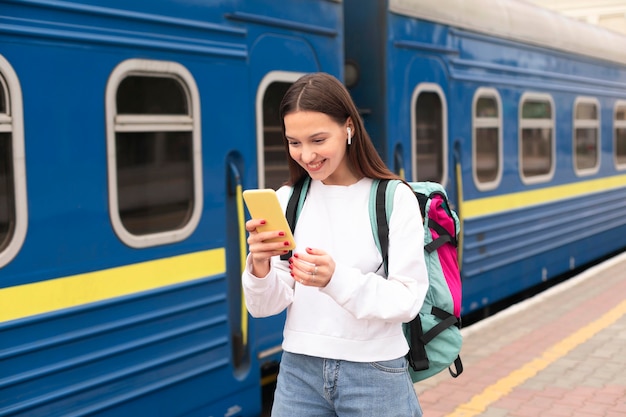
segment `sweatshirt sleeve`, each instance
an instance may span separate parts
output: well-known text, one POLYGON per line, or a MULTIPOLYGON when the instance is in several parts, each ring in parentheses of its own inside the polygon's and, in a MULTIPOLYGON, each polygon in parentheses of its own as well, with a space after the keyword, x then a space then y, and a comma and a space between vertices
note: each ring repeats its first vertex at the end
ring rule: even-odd
POLYGON ((359 269, 338 264, 330 282, 322 291, 326 293, 357 318, 386 320, 392 322, 408 322, 416 316, 421 308, 429 285, 424 256, 424 233, 423 224, 417 200, 411 189, 403 184, 399 184, 394 195, 394 202, 389 224, 389 240, 388 279, 374 273, 363 274, 359 269))
POLYGON ((274 257, 271 261, 271 267, 267 276, 263 277, 256 277, 250 272, 251 268, 251 259, 249 255, 246 262, 246 268, 242 276, 242 282, 245 300, 248 311, 254 317, 266 317, 277 314, 281 312, 292 303, 293 299, 294 285, 294 280, 290 277, 288 269, 283 264, 287 262, 280 261, 279 257, 274 257))
MULTIPOLYGON (((242 284, 246 305, 249 312, 253 317, 266 317, 278 314, 286 308, 293 302, 294 286, 294 281, 291 277, 287 261, 281 261, 278 256, 272 258, 271 260, 269 273, 264 277, 256 277, 251 272, 251 258, 248 254, 245 269, 242 274, 242 284)), ((276 192, 283 209, 285 207, 290 194, 290 187, 283 187, 276 192)))

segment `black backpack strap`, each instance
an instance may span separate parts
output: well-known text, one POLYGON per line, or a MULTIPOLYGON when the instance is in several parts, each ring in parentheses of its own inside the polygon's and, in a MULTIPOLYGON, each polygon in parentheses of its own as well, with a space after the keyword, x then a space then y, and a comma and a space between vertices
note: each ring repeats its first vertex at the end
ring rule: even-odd
POLYGON ((377 231, 381 254, 382 256, 385 273, 386 276, 388 272, 388 264, 389 228, 386 211, 386 190, 390 180, 379 180, 376 192, 376 199, 375 208, 377 231))
POLYGON ((460 356, 456 356, 458 357, 454 360, 454 364, 456 372, 452 371, 451 367, 448 368, 450 375, 454 378, 458 377, 463 371, 463 367, 462 362, 460 356))
MULTIPOLYGON (((438 238, 434 240, 425 246, 425 250, 430 254, 446 243, 450 242, 453 246, 458 247, 458 242, 456 236, 451 235, 450 232, 441 225, 430 218, 428 220, 428 227, 437 232, 438 238)), ((416 193, 420 207, 422 218, 425 219, 426 215, 426 205, 430 196, 420 193, 416 193)), ((449 204, 445 195, 438 192, 432 193, 434 194, 441 195, 446 206, 449 204)))
MULTIPOLYGON (((310 178, 305 175, 292 187, 292 191, 287 205, 285 215, 292 233, 292 235, 295 231, 296 224, 299 213, 299 209, 303 204, 307 194, 310 178)), ((292 255, 292 251, 287 252, 289 253, 280 256, 280 260, 289 260, 292 255)))
POLYGON ((459 321, 457 317, 439 308, 433 306, 431 312, 433 315, 441 320, 438 324, 432 327, 429 331, 422 335, 421 339, 422 343, 427 344, 432 340, 439 334, 449 327, 454 326, 460 327, 459 321))
POLYGON ((414 192, 417 198, 420 209, 421 215, 422 215, 422 219, 425 219, 426 211, 425 209, 429 196, 424 194, 420 192, 414 192))
POLYGON ((410 342, 410 349, 406 356, 409 364, 414 371, 422 371, 429 368, 429 362, 425 348, 425 344, 420 341, 423 336, 423 330, 420 317, 418 314, 412 321, 408 323, 410 342))
POLYGON ((434 240, 429 243, 430 244, 425 245, 425 249, 428 253, 432 253, 444 244, 449 242, 456 247, 458 246, 457 239, 450 234, 445 228, 438 223, 433 220, 429 218, 428 221, 428 226, 437 232, 439 236, 434 240))
MULTIPOLYGON (((410 341, 410 349, 407 355, 407 360, 414 371, 420 371, 429 369, 429 361, 426 351, 425 346, 439 334, 449 327, 454 325, 461 328, 460 320, 455 316, 437 307, 433 307, 431 313, 442 321, 430 329, 428 332, 424 333, 419 315, 408 324, 410 341)), ((449 367, 449 372, 453 377, 457 377, 463 370, 463 366, 459 355, 454 362, 456 373, 449 367)))
MULTIPOLYGON (((408 363, 414 371, 421 371, 429 368, 429 362, 425 348, 425 343, 420 341, 424 335, 423 328, 419 314, 408 324, 409 340, 410 349, 406 356, 408 363)), ((380 247, 386 274, 388 273, 388 261, 389 227, 386 212, 386 189, 390 180, 380 180, 376 192, 376 202, 375 206, 376 222, 380 247)), ((423 211, 427 199, 421 200, 419 200, 420 208, 423 211)))

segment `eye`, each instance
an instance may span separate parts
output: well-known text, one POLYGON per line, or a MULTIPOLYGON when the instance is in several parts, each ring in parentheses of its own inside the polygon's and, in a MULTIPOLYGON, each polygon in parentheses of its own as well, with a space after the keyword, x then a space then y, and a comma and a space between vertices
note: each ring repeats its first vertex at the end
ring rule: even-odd
POLYGON ((298 146, 299 144, 299 142, 290 140, 288 140, 288 145, 293 147, 294 146, 298 146))

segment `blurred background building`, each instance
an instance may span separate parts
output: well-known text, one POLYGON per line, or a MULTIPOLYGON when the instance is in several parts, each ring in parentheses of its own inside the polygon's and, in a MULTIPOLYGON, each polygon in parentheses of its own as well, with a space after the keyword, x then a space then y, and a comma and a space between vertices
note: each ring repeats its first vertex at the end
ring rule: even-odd
POLYGON ((567 16, 601 26, 610 30, 626 34, 626 0, 528 0, 528 1, 549 9, 559 12, 567 16))

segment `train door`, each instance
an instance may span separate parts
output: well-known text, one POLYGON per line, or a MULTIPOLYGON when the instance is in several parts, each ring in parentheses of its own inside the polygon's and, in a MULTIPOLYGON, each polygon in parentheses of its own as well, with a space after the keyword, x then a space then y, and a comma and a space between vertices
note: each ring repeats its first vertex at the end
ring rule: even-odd
MULTIPOLYGON (((281 121, 279 117, 279 107, 283 96, 292 83, 305 73, 319 71, 324 60, 330 60, 332 66, 325 66, 324 70, 331 73, 336 72, 339 67, 338 59, 333 56, 319 56, 313 45, 300 37, 264 34, 254 44, 250 52, 250 71, 252 91, 256 91, 256 96, 251 103, 254 107, 255 122, 254 141, 255 145, 254 160, 246 161, 247 176, 246 188, 270 188, 277 189, 288 180, 288 164, 282 137, 281 121)), ((261 384, 266 392, 272 392, 278 365, 282 354, 282 338, 285 316, 284 312, 278 315, 259 319, 251 319, 249 326, 252 343, 250 347, 252 359, 258 362, 261 372, 261 384)))
MULTIPOLYGON (((388 160, 394 171, 411 181, 431 181, 440 183, 449 189, 453 177, 450 172, 451 154, 448 120, 449 73, 446 67, 445 61, 420 43, 411 43, 406 47, 398 46, 407 41, 404 33, 392 34, 388 43, 389 52, 386 59, 390 62, 390 69, 387 74, 387 132, 389 156, 388 160)), ((392 14, 389 24, 393 29, 403 27, 405 21, 392 14)))
MULTIPOLYGON (((303 74, 299 72, 271 71, 263 77, 259 84, 256 95, 255 105, 256 127, 256 162, 258 183, 257 188, 267 188, 278 189, 288 178, 289 173, 285 148, 283 143, 281 122, 279 116, 279 107, 283 96, 292 83, 303 74)), ((261 364, 263 372, 271 373, 278 362, 281 354, 282 333, 285 316, 284 313, 276 316, 255 320, 254 332, 257 345, 257 357, 261 364)))

